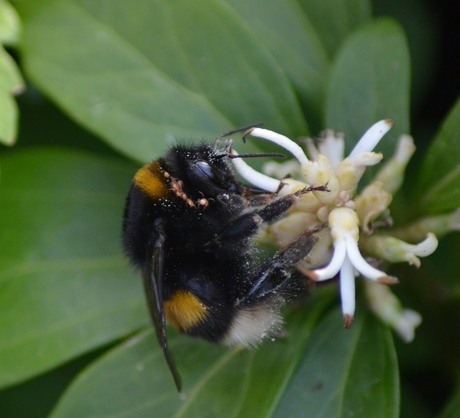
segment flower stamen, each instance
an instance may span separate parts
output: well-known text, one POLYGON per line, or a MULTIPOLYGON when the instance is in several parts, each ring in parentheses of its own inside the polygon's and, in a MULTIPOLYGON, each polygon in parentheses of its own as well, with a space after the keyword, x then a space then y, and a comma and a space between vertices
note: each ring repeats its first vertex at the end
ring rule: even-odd
MULTIPOLYGON (((242 158, 236 158, 232 160, 234 166, 236 170, 240 176, 251 184, 257 187, 267 191, 273 193, 279 190, 281 183, 279 180, 270 177, 256 170, 247 164, 242 158)), ((234 150, 232 150, 232 155, 238 155, 238 153, 234 150)))
POLYGON ((378 122, 369 128, 357 143, 349 155, 351 157, 357 154, 365 152, 369 152, 373 150, 378 144, 385 134, 392 128, 393 122, 391 119, 385 119, 378 122))
POLYGON ((389 207, 395 192, 400 188, 406 167, 415 149, 412 138, 406 134, 400 137, 394 154, 363 191, 358 195, 358 185, 367 167, 378 164, 384 157, 373 150, 393 125, 391 118, 376 123, 367 130, 347 157, 344 158, 345 143, 343 135, 326 130, 317 143, 308 137, 305 141, 310 160, 298 144, 285 136, 262 128, 251 128, 243 135, 264 139, 280 146, 293 155, 299 164, 295 167, 292 162, 266 166, 270 173, 280 177, 281 181, 256 171, 239 159, 233 160, 236 170, 243 178, 259 188, 282 195, 306 191, 310 185, 327 184, 327 193, 320 189, 300 196, 297 203, 284 218, 267 227, 265 240, 281 246, 289 245, 304 228, 308 228, 316 223, 327 223, 329 227, 317 234, 318 242, 313 250, 298 266, 299 270, 314 281, 325 281, 338 276, 344 326, 348 328, 352 324, 356 307, 355 292, 355 277, 361 274, 366 280, 366 287, 372 308, 381 319, 396 329, 406 341, 412 340, 415 327, 422 321, 416 312, 402 309, 397 299, 384 284, 395 284, 399 280, 370 264, 362 253, 392 262, 406 261, 418 267, 421 263, 419 258, 429 255, 437 248, 437 240, 431 229, 441 233, 460 228, 460 211, 444 216, 426 218, 404 229, 389 229, 392 225, 383 221, 391 219, 389 207), (407 236, 418 236, 423 233, 427 237, 417 245, 401 241, 407 236), (383 225, 388 235, 375 233, 383 225), (293 178, 284 178, 288 172, 293 178))
POLYGON ((244 139, 248 136, 264 139, 274 143, 280 146, 290 152, 299 162, 301 166, 306 165, 309 161, 301 147, 289 138, 285 136, 266 129, 256 127, 250 129, 244 134, 243 139, 244 139))

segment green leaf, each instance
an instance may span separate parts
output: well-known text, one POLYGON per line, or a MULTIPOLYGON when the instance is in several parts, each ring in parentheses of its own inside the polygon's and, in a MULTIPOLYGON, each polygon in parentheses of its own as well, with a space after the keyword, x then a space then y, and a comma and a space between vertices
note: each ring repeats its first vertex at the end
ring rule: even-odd
POLYGON ((415 186, 416 194, 414 198, 419 202, 415 207, 419 208, 422 214, 446 212, 460 207, 460 144, 459 140, 460 124, 460 100, 459 98, 449 114, 444 121, 439 132, 427 152, 420 169, 420 175, 416 177, 417 183, 415 186))
POLYGON ((460 387, 457 387, 452 397, 441 414, 440 414, 438 418, 458 418, 460 415, 460 387))
POLYGON ((170 344, 184 382, 185 401, 180 400, 161 351, 151 332, 141 334, 111 352, 81 374, 62 399, 53 417, 96 416, 103 413, 109 415, 120 414, 127 417, 193 417, 247 417, 266 416, 273 408, 280 393, 290 377, 320 312, 324 311, 324 300, 311 309, 296 312, 287 319, 289 338, 272 342, 266 342, 258 349, 244 350, 219 346, 174 333, 170 338, 170 344))
POLYGON ((224 3, 214 0, 187 1, 137 0, 133 3, 122 0, 28 0, 19 3, 18 8, 24 20, 23 57, 30 77, 61 106, 82 124, 100 135, 116 148, 143 161, 162 153, 172 141, 194 138, 212 138, 226 130, 262 120, 272 127, 289 135, 306 132, 307 128, 287 77, 274 58, 236 13, 224 3))
MULTIPOLYGON (((371 15, 370 4, 368 0, 352 0, 345 2, 341 0, 316 1, 302 0, 286 0, 281 2, 277 0, 265 0, 262 8, 259 0, 227 0, 227 4, 238 12, 241 20, 258 35, 260 43, 265 45, 277 60, 292 82, 301 103, 304 114, 310 126, 314 128, 314 133, 324 128, 324 118, 323 111, 330 65, 335 53, 343 41, 356 27, 370 19, 371 15)), ((302 134, 307 135, 308 131, 302 134)))
POLYGON ((332 71, 327 102, 326 117, 328 127, 345 134, 347 150, 351 150, 353 145, 371 125, 382 119, 391 118, 394 122, 394 126, 376 148, 386 156, 390 156, 394 148, 395 141, 401 134, 409 132, 409 70, 410 60, 404 33, 397 23, 389 19, 380 19, 368 24, 364 25, 349 37, 339 52, 332 71))
POLYGON ((318 126, 322 119, 322 106, 325 96, 326 83, 327 79, 324 75, 328 72, 330 64, 322 41, 309 17, 304 12, 298 2, 294 0, 288 0, 281 2, 277 0, 266 0, 262 8, 259 0, 227 0, 227 4, 236 10, 242 21, 258 35, 260 43, 266 46, 277 60, 290 79, 302 104, 308 122, 315 121, 318 126))
MULTIPOLYGON (((24 83, 15 62, 0 44, 0 143, 7 145, 13 145, 17 136, 18 114, 17 106, 13 96, 23 91, 24 83)), ((20 20, 14 8, 6 1, 0 0, 0 42, 3 44, 11 45, 16 43, 19 37, 20 29, 20 20)))
POLYGON ((10 385, 26 379, 133 331, 147 321, 140 279, 129 270, 120 250, 120 234, 123 203, 133 171, 130 166, 118 159, 103 158, 74 151, 43 148, 44 149, 9 153, 2 158, 0 221, 0 355, 2 365, 0 372, 0 385, 10 385))
POLYGON ((298 0, 315 29, 331 60, 343 42, 352 31, 371 18, 371 5, 369 0, 324 0, 320 1, 314 0, 298 0))
POLYGON ((357 319, 350 330, 344 330, 336 312, 323 321, 309 340, 302 360, 287 389, 274 417, 293 417, 304 416, 307 410, 309 418, 320 417, 332 418, 337 417, 390 418, 399 416, 399 378, 397 361, 392 338, 390 331, 369 314, 357 319))
POLYGON ((15 63, 9 54, 0 45, 0 142, 6 145, 12 145, 16 141, 18 122, 18 111, 16 102, 13 96, 20 93, 23 90, 24 86, 23 80, 15 63))
MULTIPOLYGON (((398 381, 391 334, 372 319, 358 320, 351 332, 344 330, 338 311, 322 322, 312 335, 311 330, 324 306, 323 302, 297 312, 287 318, 289 334, 288 339, 264 344, 257 350, 239 350, 215 346, 175 334, 170 341, 185 384, 185 399, 180 401, 162 355, 151 332, 141 334, 123 344, 85 370, 68 390, 54 412, 53 417, 84 417, 121 415, 125 417, 242 417, 303 416, 308 409, 310 418, 320 416, 311 403, 315 404, 314 397, 318 397, 329 406, 336 403, 342 406, 342 411, 359 411, 365 408, 368 414, 378 407, 385 418, 396 416, 398 381), (302 397, 308 387, 314 392, 307 401, 302 397), (323 384, 309 376, 312 371, 323 384), (304 358, 299 366, 299 356, 306 354, 304 358), (289 407, 289 414, 283 413, 289 407)), ((333 417, 346 415, 332 414, 323 416, 333 417)))
POLYGON ((13 45, 17 43, 20 35, 21 28, 19 16, 18 16, 16 11, 10 3, 4 0, 0 0, 0 41, 2 44, 13 45))

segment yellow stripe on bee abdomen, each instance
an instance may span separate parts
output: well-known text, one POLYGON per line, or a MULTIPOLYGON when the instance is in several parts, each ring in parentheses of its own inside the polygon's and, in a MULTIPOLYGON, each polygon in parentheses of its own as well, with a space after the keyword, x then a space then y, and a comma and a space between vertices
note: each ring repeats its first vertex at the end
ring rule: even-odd
POLYGON ((207 315, 207 307, 201 302, 199 298, 189 291, 185 290, 178 290, 173 294, 172 298, 164 302, 165 315, 168 322, 175 327, 181 330, 187 330, 199 324, 207 315))
POLYGON ((166 180, 163 173, 160 168, 158 162, 153 162, 146 165, 139 169, 135 175, 134 179, 134 183, 148 196, 153 199, 159 199, 167 196, 169 192, 167 185, 166 180))

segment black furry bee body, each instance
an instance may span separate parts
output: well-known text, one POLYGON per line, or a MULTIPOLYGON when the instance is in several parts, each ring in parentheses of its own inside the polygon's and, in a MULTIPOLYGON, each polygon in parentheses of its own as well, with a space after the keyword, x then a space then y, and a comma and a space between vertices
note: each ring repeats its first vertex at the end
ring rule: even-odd
POLYGON ((303 291, 304 281, 296 274, 295 265, 308 254, 316 241, 309 233, 301 234, 294 243, 265 261, 259 261, 256 247, 252 239, 262 223, 273 221, 293 206, 301 192, 280 197, 274 193, 254 194, 240 184, 231 167, 230 154, 218 149, 218 145, 201 144, 189 146, 174 146, 163 157, 144 166, 135 174, 126 202, 123 226, 123 243, 125 251, 132 263, 142 271, 149 309, 159 342, 179 390, 181 385, 179 376, 168 348, 166 329, 166 321, 182 332, 218 343, 248 346, 255 345, 266 336, 276 335, 281 329, 282 321, 279 311, 285 300, 303 291))

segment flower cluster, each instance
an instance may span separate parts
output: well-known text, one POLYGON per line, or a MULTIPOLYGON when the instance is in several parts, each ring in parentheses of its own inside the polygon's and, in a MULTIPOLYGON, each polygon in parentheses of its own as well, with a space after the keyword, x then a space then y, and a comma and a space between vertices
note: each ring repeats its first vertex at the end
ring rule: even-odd
MULTIPOLYGON (((282 248, 293 241, 301 232, 320 224, 328 225, 318 233, 319 240, 311 253, 304 260, 298 268, 314 281, 330 280, 338 275, 344 325, 351 326, 355 310, 355 278, 359 275, 367 279, 366 292, 372 308, 377 315, 396 329, 405 341, 411 341, 415 328, 422 320, 416 312, 404 310, 385 284, 397 284, 397 278, 388 275, 369 262, 369 258, 385 262, 408 262, 417 267, 421 264, 419 257, 427 256, 434 252, 438 243, 435 235, 419 225, 412 227, 418 238, 422 230, 424 237, 418 244, 410 244, 400 238, 406 232, 405 238, 411 241, 410 226, 396 236, 390 235, 392 223, 389 210, 392 197, 402 184, 405 168, 415 149, 412 138, 405 134, 399 139, 395 152, 368 185, 358 192, 358 185, 368 167, 378 164, 383 158, 382 154, 372 151, 392 126, 392 121, 387 119, 374 124, 357 143, 348 156, 344 156, 344 137, 329 130, 316 142, 311 139, 305 139, 307 153, 296 143, 287 137, 269 130, 256 127, 249 129, 245 135, 270 141, 285 149, 294 156, 295 160, 280 164, 272 162, 264 166, 264 173, 256 171, 241 159, 233 159, 236 171, 248 182, 259 188, 282 195, 295 192, 311 185, 327 185, 328 192, 316 191, 302 195, 294 209, 284 217, 267 228, 264 239, 282 248)), ((442 232, 435 220, 426 224, 442 232)))

